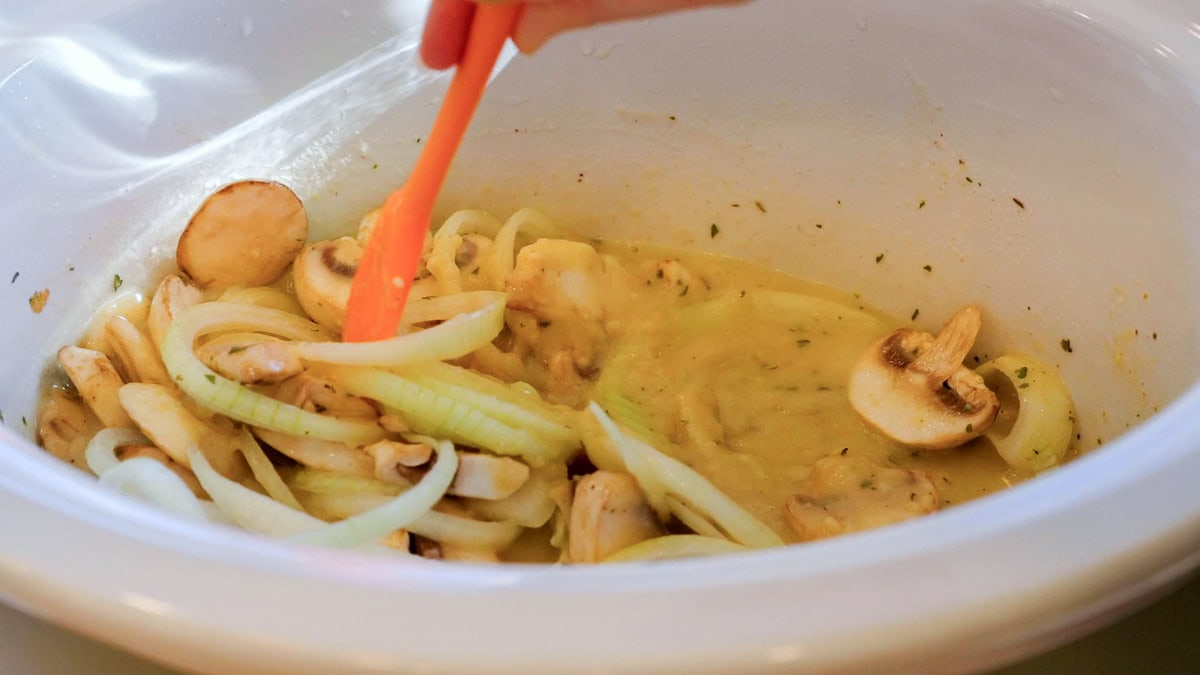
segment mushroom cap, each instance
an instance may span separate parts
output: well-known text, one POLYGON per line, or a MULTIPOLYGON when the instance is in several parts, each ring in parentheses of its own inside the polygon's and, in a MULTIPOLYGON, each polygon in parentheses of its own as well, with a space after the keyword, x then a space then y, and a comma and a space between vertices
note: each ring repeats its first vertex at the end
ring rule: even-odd
POLYGON ((937 337, 915 330, 899 329, 874 342, 862 355, 852 371, 849 384, 849 402, 866 422, 881 433, 902 444, 925 449, 944 449, 959 446, 982 434, 994 420, 999 410, 998 398, 987 387, 982 377, 961 364, 973 343, 981 323, 979 310, 969 304, 949 320, 937 337))
POLYGON ((230 184, 209 196, 193 216, 178 242, 176 256, 178 266, 200 287, 259 286, 268 284, 280 277, 303 246, 308 237, 308 218, 300 199, 286 186, 271 181, 247 180, 230 184))
POLYGON ((296 258, 292 273, 296 296, 305 312, 322 326, 337 332, 341 331, 345 318, 352 282, 363 252, 362 248, 354 238, 343 237, 335 240, 317 242, 304 248, 296 258))

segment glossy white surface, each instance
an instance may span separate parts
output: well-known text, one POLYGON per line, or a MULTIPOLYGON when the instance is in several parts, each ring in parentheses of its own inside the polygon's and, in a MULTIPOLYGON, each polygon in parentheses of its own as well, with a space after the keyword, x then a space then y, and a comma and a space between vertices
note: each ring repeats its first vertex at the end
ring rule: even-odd
POLYGON ((371 557, 278 545, 237 533, 181 523, 109 494, 29 446, 17 418, 30 418, 40 361, 76 330, 81 313, 110 297, 113 272, 134 286, 148 275, 139 262, 162 252, 198 196, 236 176, 267 175, 296 186, 321 230, 343 226, 403 178, 445 79, 405 70, 406 43, 379 28, 419 13, 420 3, 356 3, 348 15, 322 1, 263 6, 249 21, 238 7, 209 8, 197 17, 173 3, 119 2, 88 16, 111 32, 81 32, 50 8, 8 18, 24 37, 0 46, 1 91, 20 104, 3 109, 0 217, 10 225, 0 235, 0 273, 18 272, 4 298, 6 363, 0 404, 10 428, 0 435, 0 590, 6 599, 81 632, 185 668, 266 672, 560 672, 571 670, 698 672, 822 670, 961 671, 996 665, 1095 627, 1200 563, 1200 452, 1197 315, 1196 238, 1199 61, 1195 24, 1116 2, 896 3, 772 2, 566 36, 537 58, 516 60, 497 78, 445 196, 443 207, 539 205, 581 230, 705 246, 710 219, 721 217, 724 248, 854 292, 890 311, 941 316, 969 290, 988 310, 989 344, 1017 345, 1060 363, 1078 398, 1085 439, 1105 438, 1102 451, 1002 495, 887 530, 786 550, 666 565, 579 569, 405 565, 371 557), (76 81, 37 51, 51 32, 96 49, 68 53, 103 76, 76 81), (277 57, 303 28, 322 37, 298 64, 277 57), (364 49, 350 66, 291 97, 283 94, 364 49), (46 313, 28 313, 28 293, 45 286, 53 291, 46 313), (770 206, 769 217, 727 205, 756 197, 770 206))

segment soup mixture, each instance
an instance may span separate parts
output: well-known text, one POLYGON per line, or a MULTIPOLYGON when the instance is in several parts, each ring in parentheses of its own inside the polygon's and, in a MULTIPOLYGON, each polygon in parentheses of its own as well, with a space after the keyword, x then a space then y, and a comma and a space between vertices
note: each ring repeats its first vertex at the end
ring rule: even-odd
POLYGON ((1075 421, 1069 394, 1052 367, 1017 354, 965 366, 984 313, 967 304, 934 335, 896 321, 843 294, 737 260, 625 243, 582 240, 528 208, 502 222, 481 211, 459 211, 430 235, 397 338, 375 343, 338 343, 352 276, 376 214, 364 218, 357 236, 305 245, 308 217, 291 191, 275 183, 246 180, 210 196, 187 226, 177 250, 178 269, 157 287, 147 311, 97 317, 81 344, 58 352, 64 376, 48 387, 39 418, 39 437, 46 450, 98 475, 102 482, 194 519, 221 522, 296 541, 445 559, 592 562, 700 555, 809 541, 909 520, 1004 488, 1068 459, 1075 421))

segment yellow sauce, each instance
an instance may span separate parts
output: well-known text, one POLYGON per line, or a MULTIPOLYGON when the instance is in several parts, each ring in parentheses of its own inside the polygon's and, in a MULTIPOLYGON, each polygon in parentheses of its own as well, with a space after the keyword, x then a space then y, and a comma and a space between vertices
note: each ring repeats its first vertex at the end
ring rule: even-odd
POLYGON ((748 263, 708 255, 683 253, 645 246, 604 243, 599 250, 618 259, 635 277, 640 290, 610 313, 617 327, 593 396, 601 398, 612 389, 640 406, 660 448, 696 469, 788 541, 797 540, 784 520, 783 506, 819 459, 842 452, 867 458, 881 467, 925 470, 934 481, 944 508, 1004 488, 1019 479, 983 439, 954 450, 919 452, 893 442, 869 428, 851 408, 846 393, 850 369, 868 345, 901 324, 851 297, 748 263), (697 442, 688 435, 686 401, 705 397, 715 395, 716 413, 725 436, 719 444, 697 442), (659 262, 676 258, 690 273, 690 284, 671 284, 657 275, 659 262))

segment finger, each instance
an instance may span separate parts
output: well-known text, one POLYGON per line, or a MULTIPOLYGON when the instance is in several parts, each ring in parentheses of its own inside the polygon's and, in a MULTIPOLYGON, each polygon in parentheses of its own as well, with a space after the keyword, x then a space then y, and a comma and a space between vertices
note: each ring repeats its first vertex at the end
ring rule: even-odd
POLYGON ((435 69, 445 69, 457 64, 463 54, 475 8, 475 4, 469 0, 433 0, 427 18, 423 33, 420 49, 421 60, 429 67, 435 69))
POLYGON ((513 39, 517 46, 525 53, 534 52, 553 36, 567 30, 589 26, 602 22, 643 17, 707 5, 739 4, 748 0, 562 0, 552 3, 531 2, 525 8, 514 32, 513 39))

